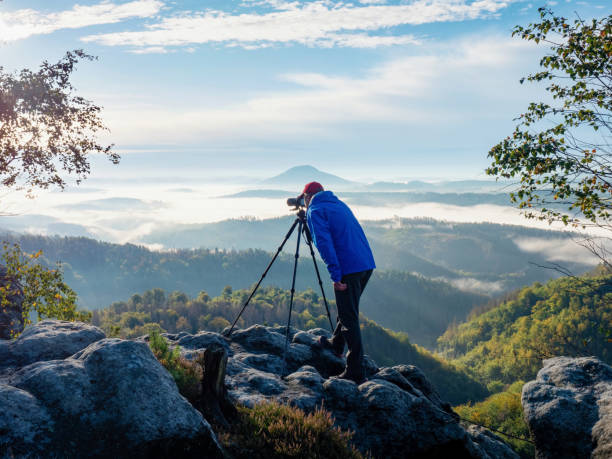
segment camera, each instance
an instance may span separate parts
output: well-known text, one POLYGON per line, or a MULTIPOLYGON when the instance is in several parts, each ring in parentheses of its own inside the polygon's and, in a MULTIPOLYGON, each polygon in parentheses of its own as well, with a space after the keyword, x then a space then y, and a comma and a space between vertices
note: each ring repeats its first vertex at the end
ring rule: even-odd
POLYGON ((296 209, 300 207, 305 207, 304 196, 299 196, 301 197, 292 198, 288 198, 287 201, 287 205, 291 207, 295 207, 296 209))

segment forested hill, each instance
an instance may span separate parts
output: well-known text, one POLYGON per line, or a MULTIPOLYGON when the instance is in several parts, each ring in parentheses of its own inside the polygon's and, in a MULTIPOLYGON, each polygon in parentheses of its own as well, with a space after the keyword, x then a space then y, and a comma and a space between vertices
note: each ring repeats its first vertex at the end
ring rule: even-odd
MULTIPOLYGON (((250 292, 246 290, 233 290, 228 286, 219 296, 212 298, 203 291, 194 298, 180 292, 167 293, 158 288, 131 296, 127 301, 116 302, 106 308, 93 312, 93 323, 102 327, 110 334, 125 337, 141 336, 156 328, 173 333, 183 332, 194 333, 200 330, 222 331, 235 318, 250 292)), ((462 371, 420 347, 412 344, 406 334, 392 332, 363 317, 361 323, 365 350, 379 365, 412 364, 422 369, 438 389, 445 400, 455 404, 483 399, 488 393, 485 387, 462 371)), ((274 325, 287 325, 290 290, 269 287, 260 288, 237 325, 242 328, 255 324, 274 325)), ((330 330, 329 321, 320 297, 314 290, 296 292, 291 324, 300 330, 320 327, 330 330)), ((335 323, 335 303, 330 303, 333 323, 335 323)))
MULTIPOLYGON (((219 295, 225 286, 230 285, 237 289, 250 287, 258 280, 271 259, 271 254, 261 250, 227 251, 211 250, 180 250, 169 252, 158 252, 129 244, 121 245, 99 242, 85 238, 68 238, 32 236, 21 236, 19 240, 24 250, 32 252, 42 249, 47 263, 52 264, 57 260, 62 261, 66 282, 78 293, 80 305, 88 309, 97 309, 118 300, 128 298, 133 294, 155 288, 161 288, 168 292, 181 291, 195 297, 202 290, 213 296, 219 295)), ((397 331, 406 331, 414 342, 431 348, 450 323, 464 320, 473 308, 488 301, 486 297, 460 290, 443 281, 435 281, 405 272, 376 270, 365 291, 361 305, 364 313, 382 325, 397 331)), ((263 284, 286 288, 290 287, 294 256, 285 253, 274 263, 263 284)), ((310 255, 303 250, 298 269, 297 288, 303 290, 310 288, 319 289, 310 255)), ((326 287, 331 286, 324 265, 319 264, 326 287)), ((334 293, 330 288, 326 293, 331 300, 334 293)))
MULTIPOLYGON (((571 239, 576 237, 574 233, 529 228, 521 226, 486 223, 459 223, 436 220, 429 218, 397 218, 388 220, 361 222, 372 247, 378 267, 419 273, 427 277, 443 278, 458 285, 495 293, 514 290, 537 281, 544 282, 556 276, 556 272, 541 268, 537 265, 548 265, 550 258, 563 262, 568 269, 578 274, 593 268, 597 262, 588 259, 586 250, 581 253, 571 239)), ((158 244, 171 248, 200 248, 243 249, 256 248, 272 251, 277 249, 294 217, 263 219, 233 219, 209 224, 173 225, 155 230, 143 238, 143 242, 158 244)))
POLYGON ((541 365, 542 359, 562 355, 577 356, 594 355, 608 363, 612 363, 612 274, 553 280, 543 285, 538 283, 520 290, 512 298, 458 326, 451 327, 439 339, 439 349, 445 356, 464 368, 468 368, 481 381, 494 387, 520 380, 526 381, 534 378, 541 365))

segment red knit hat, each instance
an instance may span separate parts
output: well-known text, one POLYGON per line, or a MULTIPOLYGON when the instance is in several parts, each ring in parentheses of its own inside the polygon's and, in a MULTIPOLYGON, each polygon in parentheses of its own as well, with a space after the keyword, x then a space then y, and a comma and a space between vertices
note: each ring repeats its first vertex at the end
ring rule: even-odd
POLYGON ((319 183, 315 181, 314 181, 305 185, 303 192, 303 194, 314 194, 320 191, 323 191, 323 186, 319 183))

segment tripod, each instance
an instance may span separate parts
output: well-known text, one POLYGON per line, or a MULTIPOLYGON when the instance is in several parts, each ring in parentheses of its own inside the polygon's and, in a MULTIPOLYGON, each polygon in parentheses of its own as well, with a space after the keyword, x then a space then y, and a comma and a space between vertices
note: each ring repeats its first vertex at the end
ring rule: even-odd
POLYGON ((334 329, 329 308, 314 251, 310 232, 306 222, 306 215, 303 209, 299 208, 295 220, 278 249, 257 283, 251 292, 248 298, 225 336, 230 336, 236 324, 245 310, 286 243, 294 231, 297 226, 298 232, 293 271, 288 319, 286 329, 285 346, 283 358, 283 374, 286 368, 286 359, 289 341, 289 336, 293 303, 295 290, 295 285, 301 238, 302 233, 310 251, 318 281, 324 302, 332 333, 334 329))

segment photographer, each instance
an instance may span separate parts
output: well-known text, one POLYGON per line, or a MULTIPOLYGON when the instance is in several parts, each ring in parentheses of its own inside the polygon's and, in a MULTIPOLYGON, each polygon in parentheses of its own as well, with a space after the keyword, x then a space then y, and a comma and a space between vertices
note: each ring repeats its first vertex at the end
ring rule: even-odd
POLYGON ((365 373, 362 362, 363 352, 359 322, 359 303, 360 297, 375 267, 374 259, 366 237, 359 223, 347 205, 341 201, 330 191, 325 191, 319 182, 311 182, 306 185, 299 199, 303 198, 307 209, 307 222, 313 241, 326 265, 333 283, 338 313, 338 322, 331 339, 320 337, 319 343, 320 347, 332 350, 338 355, 342 355, 346 342, 348 349, 345 371, 337 377, 351 380, 359 384, 365 381, 365 373))

